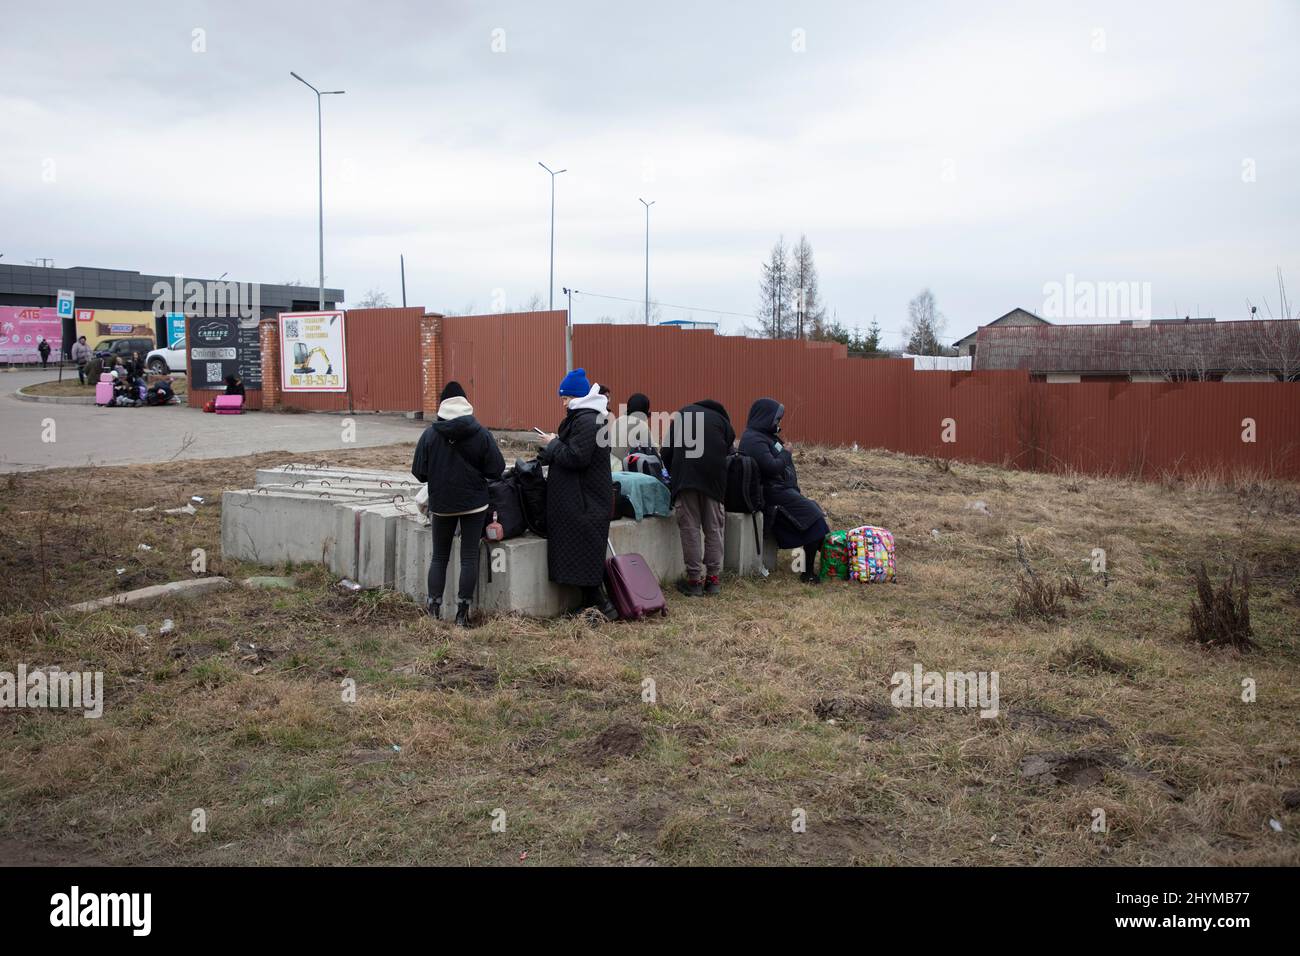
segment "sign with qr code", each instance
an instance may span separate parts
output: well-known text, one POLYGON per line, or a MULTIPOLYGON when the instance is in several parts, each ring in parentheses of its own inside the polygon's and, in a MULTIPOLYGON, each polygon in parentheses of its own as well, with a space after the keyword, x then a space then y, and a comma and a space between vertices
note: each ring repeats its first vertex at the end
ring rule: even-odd
POLYGON ((335 311, 300 313, 281 313, 280 318, 280 336, 282 389, 287 392, 342 392, 347 390, 345 312, 335 311))
POLYGON ((195 373, 191 387, 197 390, 220 390, 226 387, 226 379, 233 375, 239 378, 247 390, 258 390, 262 388, 260 339, 257 318, 222 317, 212 318, 193 316, 186 319, 191 367, 195 373))

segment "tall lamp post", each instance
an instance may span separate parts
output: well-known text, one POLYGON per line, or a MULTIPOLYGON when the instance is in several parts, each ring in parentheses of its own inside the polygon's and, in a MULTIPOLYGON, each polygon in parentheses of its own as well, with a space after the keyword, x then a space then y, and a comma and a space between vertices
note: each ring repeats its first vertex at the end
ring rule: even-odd
POLYGON ((566 313, 566 334, 565 338, 566 352, 566 373, 573 370, 572 343, 572 296, 576 290, 568 287, 563 287, 562 291, 568 298, 568 309, 566 313))
POLYGON ((645 324, 650 325, 649 306, 649 291, 648 276, 649 250, 649 211, 651 206, 655 204, 655 200, 648 203, 642 198, 638 197, 645 207, 646 216, 645 267, 645 324))
POLYGON ((321 91, 305 80, 295 72, 290 71, 291 76, 301 82, 314 92, 317 98, 318 116, 318 161, 319 263, 319 299, 318 306, 323 312, 324 306, 324 276, 323 253, 323 163, 321 95, 342 95, 346 91, 321 91))
POLYGON ((548 309, 553 310, 554 304, 553 300, 554 284, 554 234, 555 212, 555 177, 567 171, 567 168, 556 171, 552 171, 549 167, 539 161, 538 165, 550 174, 551 180, 551 209, 550 232, 550 267, 549 290, 548 309))

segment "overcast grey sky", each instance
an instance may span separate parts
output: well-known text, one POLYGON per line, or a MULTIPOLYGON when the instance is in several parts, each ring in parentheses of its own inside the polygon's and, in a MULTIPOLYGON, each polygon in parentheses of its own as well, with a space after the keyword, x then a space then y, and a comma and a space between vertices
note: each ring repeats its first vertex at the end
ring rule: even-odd
MULTIPOLYGON (((0 46, 0 250, 6 263, 51 256, 55 263, 314 285, 317 277, 315 100, 288 72, 347 95, 325 98, 326 284, 345 287, 352 302, 374 287, 400 302, 398 253, 406 253, 408 302, 443 311, 518 306, 547 289, 549 180, 536 162, 570 170, 557 180, 556 297, 562 285, 639 301, 643 291, 644 197, 657 201, 651 213, 651 295, 662 302, 744 313, 757 308, 759 266, 778 235, 807 234, 816 254, 824 300, 845 324, 901 329, 910 296, 932 287, 953 339, 1016 306, 1039 310, 1048 281, 1150 282, 1154 313, 1244 317, 1246 297, 1277 309, 1275 270, 1280 265, 1300 298, 1300 2, 1170 3, 534 3, 5 3, 0 46)), ((631 318, 636 303, 586 298, 575 302, 576 319, 631 318)))

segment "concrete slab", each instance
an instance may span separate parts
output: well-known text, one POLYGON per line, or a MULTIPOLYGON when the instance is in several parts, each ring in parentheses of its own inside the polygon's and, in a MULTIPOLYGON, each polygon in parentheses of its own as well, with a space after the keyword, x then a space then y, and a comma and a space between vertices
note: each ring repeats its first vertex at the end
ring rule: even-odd
MULTIPOLYGON (((741 575, 760 575, 760 569, 768 558, 767 549, 763 534, 763 517, 761 513, 753 515, 727 512, 724 531, 724 570, 741 575), (764 550, 760 555, 758 542, 762 543, 764 550), (756 538, 755 525, 758 533, 756 538)), ((775 559, 774 549, 770 558, 775 559)))
POLYGON ((132 606, 155 600, 172 597, 187 598, 195 597, 228 587, 232 584, 227 578, 220 576, 213 576, 177 581, 162 585, 150 586, 102 598, 70 605, 64 608, 65 612, 90 612, 113 606, 132 606))
POLYGON ((410 473, 377 469, 351 468, 291 463, 279 466, 257 469, 255 476, 255 485, 293 484, 298 481, 314 482, 328 481, 332 484, 360 482, 378 484, 386 481, 397 488, 408 487, 412 496, 421 486, 410 473))
POLYGON ((340 500, 324 493, 269 491, 265 488, 227 491, 222 494, 222 551, 224 556, 270 566, 282 562, 316 562, 332 567, 336 543, 337 525, 335 506, 340 500))

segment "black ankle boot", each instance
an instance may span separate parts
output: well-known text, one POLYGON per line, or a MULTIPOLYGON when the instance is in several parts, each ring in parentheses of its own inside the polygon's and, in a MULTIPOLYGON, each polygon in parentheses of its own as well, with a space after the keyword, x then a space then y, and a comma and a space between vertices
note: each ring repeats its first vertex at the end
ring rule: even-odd
POLYGON ((469 607, 469 601, 459 601, 457 607, 455 622, 457 626, 466 628, 470 627, 469 607))
POLYGON ((426 599, 426 613, 431 617, 435 619, 441 619, 441 610, 442 604, 441 600, 430 599, 426 599))

